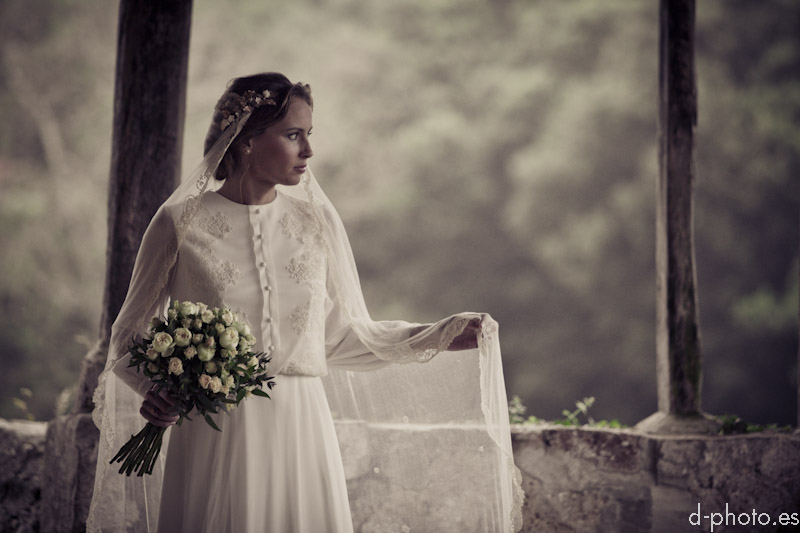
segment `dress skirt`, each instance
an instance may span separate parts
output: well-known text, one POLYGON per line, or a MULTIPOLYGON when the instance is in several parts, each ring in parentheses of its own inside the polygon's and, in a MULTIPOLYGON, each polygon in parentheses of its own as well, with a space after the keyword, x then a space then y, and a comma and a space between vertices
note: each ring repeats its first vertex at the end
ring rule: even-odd
POLYGON ((278 375, 269 399, 251 396, 228 414, 218 414, 213 418, 223 432, 217 432, 199 417, 172 428, 167 451, 158 525, 158 532, 256 533, 349 533, 353 530, 343 466, 333 422, 321 379, 317 377, 278 375))

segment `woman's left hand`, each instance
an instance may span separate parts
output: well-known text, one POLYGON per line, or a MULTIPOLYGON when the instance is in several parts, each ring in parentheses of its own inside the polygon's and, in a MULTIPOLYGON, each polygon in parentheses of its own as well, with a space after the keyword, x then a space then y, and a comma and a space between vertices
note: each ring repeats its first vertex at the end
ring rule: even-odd
POLYGON ((459 351, 463 350, 474 349, 478 347, 478 338, 484 325, 485 321, 489 319, 489 315, 484 313, 477 317, 471 319, 460 335, 456 336, 448 348, 448 351, 459 351))

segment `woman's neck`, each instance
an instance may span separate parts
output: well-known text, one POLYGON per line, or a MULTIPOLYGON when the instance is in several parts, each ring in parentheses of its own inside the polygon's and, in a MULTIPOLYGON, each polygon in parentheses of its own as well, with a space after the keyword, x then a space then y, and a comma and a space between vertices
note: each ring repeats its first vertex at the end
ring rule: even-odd
POLYGON ((267 187, 253 187, 251 182, 247 180, 235 179, 227 179, 220 189, 217 192, 224 197, 234 202, 245 205, 261 205, 271 203, 276 198, 277 192, 274 185, 267 187))

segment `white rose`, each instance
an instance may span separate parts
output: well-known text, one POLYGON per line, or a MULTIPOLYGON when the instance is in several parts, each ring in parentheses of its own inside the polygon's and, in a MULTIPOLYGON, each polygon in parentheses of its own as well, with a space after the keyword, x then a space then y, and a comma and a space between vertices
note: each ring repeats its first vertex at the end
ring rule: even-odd
POLYGON ((205 362, 210 361, 214 357, 215 353, 215 348, 211 347, 206 344, 201 344, 197 346, 197 352, 199 360, 205 362))
POLYGON ((159 355, 159 354, 156 350, 151 347, 149 348, 148 348, 146 352, 146 356, 149 360, 154 361, 159 355))
POLYGON ((181 314, 185 316, 192 315, 196 315, 198 312, 198 308, 197 304, 188 301, 184 301, 179 303, 178 310, 181 314))
POLYGON ((219 322, 215 324, 215 327, 216 331, 218 334, 222 334, 225 330, 226 329, 224 324, 220 322, 219 322))
POLYGON ((197 355, 197 351, 195 347, 193 346, 189 346, 185 348, 183 353, 187 360, 191 360, 192 359, 197 355))
POLYGON ((210 310, 206 309, 201 312, 201 313, 200 317, 202 321, 202 322, 207 324, 211 322, 212 322, 215 317, 214 313, 210 310))
POLYGON ((203 321, 199 318, 195 318, 192 323, 192 327, 196 330, 200 330, 203 326, 203 321))
POLYGON ((176 375, 181 375, 184 371, 181 360, 176 357, 170 358, 168 369, 169 373, 176 375))
POLYGON ((249 347, 246 337, 240 335, 239 341, 237 347, 238 351, 242 353, 246 352, 249 347))
POLYGON ((192 320, 188 318, 185 318, 181 320, 181 325, 183 328, 187 328, 191 327, 192 320))
POLYGON ((235 382, 235 380, 233 376, 229 375, 225 380, 225 387, 229 388, 234 386, 235 382))
POLYGON ((174 309, 169 309, 167 315, 168 320, 174 320, 177 316, 177 311, 174 309))
POLYGON ((250 326, 246 323, 241 322, 237 321, 238 322, 234 322, 233 326, 241 336, 247 335, 251 333, 250 326))
POLYGON ((175 344, 180 347, 185 347, 189 345, 192 339, 192 335, 189 330, 184 327, 180 328, 177 328, 174 333, 175 344))
POLYGON ((234 321, 234 317, 233 313, 229 310, 225 309, 227 310, 222 311, 221 318, 225 324, 225 325, 230 326, 234 321))
POLYGON ((248 368, 257 368, 259 364, 259 359, 255 356, 253 356, 249 359, 248 364, 248 368))
POLYGON ((235 349, 238 344, 239 340, 239 335, 236 329, 229 327, 220 333, 219 341, 220 345, 224 348, 231 349, 235 349))
POLYGON ((196 305, 198 305, 198 314, 201 314, 208 309, 208 306, 204 303, 200 302, 196 305))
POLYGON ((158 373, 160 369, 159 368, 158 366, 153 363, 148 363, 147 368, 151 373, 158 373))
POLYGON ((203 342, 204 336, 202 333, 197 333, 193 335, 192 339, 192 343, 195 344, 199 344, 203 342))
POLYGON ((229 394, 230 390, 228 386, 223 385, 220 390, 220 392, 224 394, 226 396, 229 394))
POLYGON ((209 386, 211 381, 211 377, 209 375, 205 374, 201 374, 198 380, 199 385, 204 389, 208 389, 209 386))
POLYGON ((165 332, 158 332, 154 337, 152 342, 152 346, 158 353, 164 354, 167 350, 173 346, 173 338, 169 333, 165 332))
POLYGON ((205 368, 206 372, 212 374, 216 373, 218 369, 217 366, 216 362, 212 361, 205 362, 205 368))
POLYGON ((232 350, 228 349, 222 349, 220 353, 223 358, 229 360, 235 357, 236 353, 232 350))
POLYGON ((217 393, 221 391, 222 385, 220 378, 215 376, 215 377, 211 378, 210 380, 209 387, 212 392, 217 393))

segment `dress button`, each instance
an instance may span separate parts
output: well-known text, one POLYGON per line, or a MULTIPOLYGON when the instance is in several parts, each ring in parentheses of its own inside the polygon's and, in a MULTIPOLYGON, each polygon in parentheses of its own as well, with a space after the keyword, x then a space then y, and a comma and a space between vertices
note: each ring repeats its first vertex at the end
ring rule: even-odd
POLYGON ((264 291, 268 292, 272 290, 270 285, 266 285, 265 287, 264 285, 264 291))
POLYGON ((254 237, 258 240, 261 240, 262 239, 262 235, 260 234, 259 234, 254 237))
POLYGON ((275 350, 275 346, 273 345, 269 345, 267 350, 271 352, 275 350))
POLYGON ((270 317, 268 317, 264 319, 264 322, 268 324, 272 323, 272 318, 270 317))
POLYGON ((262 268, 265 266, 265 261, 264 263, 263 261, 259 263, 259 267, 262 268))
POLYGON ((255 214, 260 214, 261 211, 260 208, 256 208, 258 209, 255 209, 255 214))

